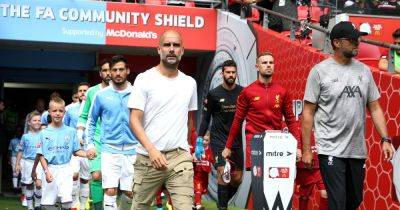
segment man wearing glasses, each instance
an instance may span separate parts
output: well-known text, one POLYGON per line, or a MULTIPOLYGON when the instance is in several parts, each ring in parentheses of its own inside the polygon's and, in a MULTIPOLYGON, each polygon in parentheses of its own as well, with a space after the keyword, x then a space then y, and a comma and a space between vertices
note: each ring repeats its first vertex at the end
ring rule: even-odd
MULTIPOLYGON (((400 74, 400 50, 396 50, 393 52, 394 66, 394 71, 396 74, 400 74)), ((379 61, 379 68, 383 70, 388 70, 389 62, 387 56, 388 55, 383 55, 379 61)), ((400 28, 399 28, 395 30, 392 35, 394 42, 395 45, 400 46, 400 28)), ((388 53, 390 53, 389 51, 388 53)))
POLYGON ((365 160, 367 156, 365 137, 365 121, 366 115, 365 106, 369 110, 373 122, 381 138, 382 151, 386 161, 390 160, 394 153, 388 133, 383 112, 379 104, 380 93, 373 79, 370 69, 364 64, 352 58, 357 56, 360 37, 367 34, 355 29, 351 22, 343 21, 334 26, 330 34, 331 44, 334 51, 333 56, 319 63, 311 70, 307 80, 304 98, 304 108, 302 116, 302 132, 303 154, 302 160, 305 166, 312 168, 313 156, 310 145, 310 139, 312 128, 314 128, 314 133, 322 177, 328 193, 328 210, 356 210, 362 201, 363 195, 363 184, 365 176, 365 160))

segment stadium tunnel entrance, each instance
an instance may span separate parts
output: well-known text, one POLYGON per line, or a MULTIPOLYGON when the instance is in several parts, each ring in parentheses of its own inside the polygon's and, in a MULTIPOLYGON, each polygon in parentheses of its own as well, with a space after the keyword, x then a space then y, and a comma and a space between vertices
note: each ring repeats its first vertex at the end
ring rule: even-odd
MULTIPOLYGON (((97 66, 100 61, 107 58, 108 59, 117 54, 123 54, 128 60, 131 73, 127 79, 133 84, 135 79, 138 74, 158 64, 159 58, 156 48, 119 47, 115 46, 88 46, 65 44, 25 42, 11 42, 1 41, 0 54, 1 57, 0 62, 0 97, 5 99, 6 103, 6 113, 5 123, 7 139, 8 142, 15 135, 17 126, 23 127, 25 120, 27 114, 35 109, 36 100, 40 98, 45 100, 46 108, 47 109, 50 94, 56 92, 60 94, 67 104, 72 103, 72 93, 75 86, 81 82, 89 82, 92 86, 101 82, 98 72, 97 66)), ((214 55, 213 51, 204 51, 186 50, 179 67, 185 74, 189 75, 198 80, 199 76, 199 72, 207 70, 214 55)), ((6 180, 10 180, 12 175, 10 166, 7 162, 7 158, 3 155, 2 174, 2 191, 11 191, 12 185, 6 180)), ((8 147, 5 146, 1 148, 2 154, 7 154, 8 147)), ((3 145, 9 145, 6 141, 3 145)))

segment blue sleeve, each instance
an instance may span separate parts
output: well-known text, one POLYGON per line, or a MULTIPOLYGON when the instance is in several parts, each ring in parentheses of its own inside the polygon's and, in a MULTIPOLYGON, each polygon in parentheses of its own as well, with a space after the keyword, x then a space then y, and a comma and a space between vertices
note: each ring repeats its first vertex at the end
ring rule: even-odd
POLYGON ((26 136, 24 134, 21 139, 19 144, 17 146, 17 151, 23 151, 24 147, 24 144, 26 140, 26 136))
POLYGON ((73 141, 72 146, 72 151, 75 152, 79 150, 80 150, 80 144, 76 134, 76 133, 75 129, 72 133, 72 141, 73 139, 72 143, 73 141))
POLYGON ((94 98, 89 112, 87 124, 88 132, 88 136, 85 137, 87 137, 88 145, 89 145, 93 144, 95 133, 96 128, 96 124, 101 112, 101 101, 97 93, 94 98))
POLYGON ((41 131, 39 134, 39 141, 37 145, 36 146, 36 152, 37 154, 41 154, 44 155, 43 150, 43 144, 44 140, 43 142, 43 136, 41 131))
POLYGON ((41 124, 44 125, 48 125, 48 123, 47 118, 49 113, 47 112, 49 111, 45 111, 41 116, 41 124))
POLYGON ((64 116, 63 121, 64 125, 69 126, 70 126, 71 121, 70 112, 68 111, 67 110, 64 116))

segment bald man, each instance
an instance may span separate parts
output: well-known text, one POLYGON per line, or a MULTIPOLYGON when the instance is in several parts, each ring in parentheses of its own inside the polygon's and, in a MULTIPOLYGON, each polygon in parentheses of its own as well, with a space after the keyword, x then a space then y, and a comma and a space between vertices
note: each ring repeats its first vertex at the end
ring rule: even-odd
POLYGON ((127 106, 131 109, 130 118, 130 129, 135 133, 140 144, 137 148, 137 158, 134 167, 135 171, 134 178, 132 210, 148 209, 157 191, 164 185, 170 193, 173 205, 175 210, 185 210, 192 209, 193 193, 193 159, 189 152, 188 131, 192 130, 194 113, 197 108, 197 90, 195 80, 177 69, 184 51, 182 37, 177 31, 169 30, 162 34, 159 41, 158 52, 161 62, 156 66, 138 75, 135 81, 132 93, 127 106))

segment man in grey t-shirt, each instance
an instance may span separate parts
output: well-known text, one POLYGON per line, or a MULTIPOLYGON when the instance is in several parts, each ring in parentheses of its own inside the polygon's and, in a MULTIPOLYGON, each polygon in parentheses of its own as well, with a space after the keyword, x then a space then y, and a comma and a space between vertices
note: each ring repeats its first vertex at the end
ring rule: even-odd
POLYGON ((304 108, 302 120, 303 161, 306 166, 311 167, 313 157, 310 146, 310 137, 313 126, 322 177, 328 193, 328 205, 330 210, 354 210, 362 203, 363 184, 365 173, 364 167, 367 156, 365 137, 365 119, 366 115, 365 106, 369 109, 373 122, 382 138, 382 149, 386 160, 390 160, 394 153, 390 138, 388 136, 384 115, 378 101, 380 95, 372 76, 370 69, 365 65, 352 58, 357 55, 360 36, 367 35, 355 29, 351 22, 343 21, 334 26, 330 35, 331 42, 334 52, 333 56, 315 65, 308 76, 304 99, 304 108))

